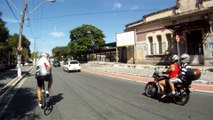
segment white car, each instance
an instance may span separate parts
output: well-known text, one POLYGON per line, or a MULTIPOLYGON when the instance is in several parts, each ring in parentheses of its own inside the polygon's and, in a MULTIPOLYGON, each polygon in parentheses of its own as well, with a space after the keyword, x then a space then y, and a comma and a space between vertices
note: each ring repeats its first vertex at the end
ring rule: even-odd
POLYGON ((70 61, 65 61, 63 66, 63 70, 68 72, 72 71, 76 71, 80 72, 81 70, 80 63, 76 60, 68 60, 70 61))

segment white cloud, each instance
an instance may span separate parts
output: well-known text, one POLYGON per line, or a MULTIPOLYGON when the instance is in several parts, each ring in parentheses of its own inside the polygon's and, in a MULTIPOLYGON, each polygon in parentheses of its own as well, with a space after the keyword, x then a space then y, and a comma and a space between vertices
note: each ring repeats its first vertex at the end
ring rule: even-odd
POLYGON ((52 32, 48 34, 52 35, 54 37, 64 37, 66 35, 62 32, 52 32))
POLYGON ((114 2, 113 9, 113 10, 120 9, 122 6, 122 4, 118 2, 116 2, 115 4, 114 2))
POLYGON ((136 10, 140 8, 138 6, 134 6, 130 9, 132 10, 136 10))
POLYGON ((5 18, 3 18, 3 19, 4 21, 8 23, 17 23, 20 22, 15 19, 5 18))

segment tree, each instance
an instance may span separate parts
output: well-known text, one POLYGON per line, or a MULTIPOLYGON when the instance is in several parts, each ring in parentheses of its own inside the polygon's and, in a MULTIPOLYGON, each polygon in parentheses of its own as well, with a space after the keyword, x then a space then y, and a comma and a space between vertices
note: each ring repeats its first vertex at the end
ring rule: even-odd
MULTIPOLYGON (((15 35, 10 36, 8 40, 8 46, 11 51, 11 53, 10 53, 13 59, 16 59, 16 55, 18 51, 17 52, 18 43, 19 35, 17 34, 13 34, 15 35)), ((30 48, 30 42, 23 34, 22 41, 22 48, 23 48, 21 52, 22 56, 22 60, 27 61, 28 61, 31 56, 30 51, 31 53, 30 48)))
POLYGON ((52 53, 54 58, 58 60, 61 60, 65 58, 65 59, 68 58, 69 54, 68 56, 68 49, 67 48, 69 47, 66 46, 62 46, 64 47, 56 47, 52 49, 52 53))
POLYGON ((70 31, 70 38, 71 42, 68 45, 69 51, 71 55, 75 58, 79 57, 81 55, 89 53, 93 53, 94 51, 101 50, 103 45, 105 44, 105 39, 104 41, 105 36, 101 30, 96 27, 91 25, 83 24, 83 25, 74 29, 70 31))
POLYGON ((0 11, 0 60, 1 60, 5 61, 6 57, 3 56, 7 55, 8 48, 7 45, 7 41, 9 34, 9 33, 6 27, 5 28, 5 23, 2 19, 1 17, 2 13, 0 11))

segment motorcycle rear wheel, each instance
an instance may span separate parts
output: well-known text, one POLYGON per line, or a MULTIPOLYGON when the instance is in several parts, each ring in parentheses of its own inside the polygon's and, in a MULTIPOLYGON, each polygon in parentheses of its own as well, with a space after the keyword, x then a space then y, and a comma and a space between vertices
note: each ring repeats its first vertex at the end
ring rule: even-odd
POLYGON ((149 97, 155 97, 156 96, 158 92, 158 88, 156 84, 152 82, 150 82, 146 84, 145 89, 145 94, 149 97))
POLYGON ((178 95, 174 97, 174 103, 178 105, 182 105, 182 106, 186 104, 189 100, 190 96, 189 92, 185 91, 186 90, 181 90, 178 94, 178 95))

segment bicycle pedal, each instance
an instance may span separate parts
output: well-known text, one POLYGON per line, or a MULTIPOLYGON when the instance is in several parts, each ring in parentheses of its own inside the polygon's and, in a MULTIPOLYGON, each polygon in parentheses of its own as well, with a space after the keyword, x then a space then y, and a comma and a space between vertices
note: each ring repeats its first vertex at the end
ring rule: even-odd
POLYGON ((50 100, 49 96, 46 100, 46 102, 49 102, 50 100))

